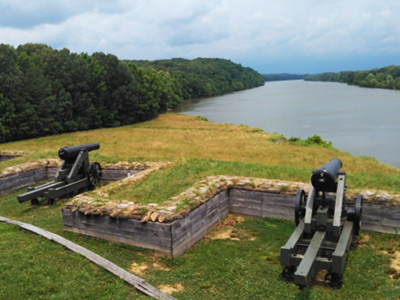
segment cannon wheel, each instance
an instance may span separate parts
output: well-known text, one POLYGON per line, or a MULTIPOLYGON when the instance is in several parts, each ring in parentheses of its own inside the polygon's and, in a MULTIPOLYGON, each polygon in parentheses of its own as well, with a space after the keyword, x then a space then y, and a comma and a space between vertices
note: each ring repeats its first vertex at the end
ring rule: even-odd
POLYGON ((305 204, 306 200, 305 191, 302 189, 298 189, 295 201, 295 221, 296 227, 299 223, 301 219, 302 220, 304 218, 305 212, 305 204))
POLYGON ((32 199, 31 200, 31 205, 32 205, 36 206, 40 204, 38 198, 34 198, 32 199))
POLYGON ((362 207, 363 203, 363 199, 361 194, 358 194, 356 198, 355 210, 354 219, 354 223, 355 235, 359 235, 359 233, 361 225, 362 207))
POLYGON ((296 270, 296 267, 294 266, 288 266, 290 267, 285 267, 282 272, 281 275, 283 279, 289 282, 293 282, 295 279, 294 274, 296 270))
POLYGON ((88 175, 87 175, 89 183, 92 188, 97 185, 100 181, 102 176, 102 169, 99 163, 98 162, 94 162, 89 165, 88 175))
POLYGON ((326 274, 325 279, 330 287, 337 289, 340 289, 342 285, 342 276, 336 273, 331 273, 331 272, 326 274))

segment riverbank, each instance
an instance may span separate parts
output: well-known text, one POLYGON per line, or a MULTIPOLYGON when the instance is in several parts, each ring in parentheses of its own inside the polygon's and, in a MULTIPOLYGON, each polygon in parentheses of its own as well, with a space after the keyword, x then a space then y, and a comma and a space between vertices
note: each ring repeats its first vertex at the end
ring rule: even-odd
POLYGON ((357 156, 366 156, 373 157, 385 163, 400 167, 400 157, 397 152, 400 147, 400 122, 396 112, 400 111, 399 91, 362 88, 334 82, 314 82, 299 80, 267 82, 264 86, 227 95, 197 100, 189 100, 182 103, 176 112, 196 116, 202 116, 213 122, 223 123, 244 124, 262 129, 267 132, 277 132, 287 137, 298 137, 306 139, 316 134, 320 136, 325 140, 331 141, 334 147, 357 156))

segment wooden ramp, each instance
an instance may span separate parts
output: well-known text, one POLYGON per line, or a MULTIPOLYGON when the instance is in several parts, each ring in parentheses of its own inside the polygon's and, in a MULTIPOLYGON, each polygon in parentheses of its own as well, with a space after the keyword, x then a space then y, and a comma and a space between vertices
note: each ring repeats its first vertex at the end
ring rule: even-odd
POLYGON ((169 300, 175 299, 175 298, 162 292, 148 283, 144 280, 121 268, 111 262, 89 250, 78 245, 58 235, 35 226, 25 223, 13 220, 0 216, 0 222, 17 225, 19 227, 39 235, 64 246, 72 251, 82 255, 94 263, 102 267, 117 276, 121 278, 126 282, 145 294, 156 299, 169 300))

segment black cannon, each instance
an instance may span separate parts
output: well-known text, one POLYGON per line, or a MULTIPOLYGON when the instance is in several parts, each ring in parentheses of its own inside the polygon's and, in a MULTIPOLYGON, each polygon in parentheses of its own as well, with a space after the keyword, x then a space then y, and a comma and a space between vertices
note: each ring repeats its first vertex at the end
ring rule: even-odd
POLYGON ((359 234, 362 211, 362 195, 357 195, 355 204, 347 207, 345 201, 345 172, 341 171, 342 163, 339 159, 333 159, 312 173, 308 197, 302 189, 298 190, 295 202, 295 222, 297 227, 287 242, 285 246, 281 247, 281 255, 280 260, 283 267, 282 277, 287 280, 303 287, 311 284, 314 276, 321 270, 326 270, 325 280, 331 287, 340 288, 342 284, 342 279, 352 240, 354 236, 359 234))
POLYGON ((97 142, 92 144, 80 145, 76 146, 60 148, 58 154, 63 161, 55 176, 55 180, 45 184, 35 187, 29 187, 27 192, 18 196, 18 201, 21 203, 30 200, 32 205, 39 205, 38 197, 44 197, 48 199, 49 204, 54 204, 55 199, 67 196, 71 196, 88 189, 92 189, 98 184, 101 179, 102 173, 102 169, 99 163, 97 162, 90 163, 88 152, 99 149, 101 147, 97 142))

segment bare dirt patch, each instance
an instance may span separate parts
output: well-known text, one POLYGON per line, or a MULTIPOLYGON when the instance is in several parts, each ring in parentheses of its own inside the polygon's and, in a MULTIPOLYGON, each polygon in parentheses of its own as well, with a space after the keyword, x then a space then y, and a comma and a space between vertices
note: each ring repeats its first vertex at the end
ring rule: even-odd
POLYGON ((148 267, 147 263, 140 263, 134 262, 130 265, 129 270, 129 271, 136 274, 141 275, 147 270, 149 266, 148 267))
POLYGON ((366 234, 362 234, 364 235, 359 236, 357 240, 357 244, 362 247, 367 245, 368 244, 370 240, 370 236, 366 234))
POLYGON ((141 263, 133 262, 132 263, 129 268, 129 272, 130 271, 135 274, 141 275, 145 273, 148 270, 153 270, 153 269, 165 271, 169 271, 170 269, 166 266, 159 262, 157 258, 155 261, 149 262, 145 262, 141 263))
POLYGON ((325 277, 328 273, 328 271, 326 270, 322 270, 318 272, 316 276, 316 279, 314 279, 318 282, 325 282, 325 277))
POLYGON ((391 261, 390 266, 390 273, 389 277, 392 279, 400 279, 400 251, 393 251, 395 252, 390 251, 390 252, 383 250, 379 251, 384 254, 389 256, 391 261))
POLYGON ((240 239, 236 237, 232 237, 232 233, 233 229, 232 227, 226 227, 221 230, 219 230, 214 234, 210 234, 209 238, 213 240, 220 239, 226 239, 237 240, 239 241, 240 239))
POLYGON ((399 279, 400 277, 400 251, 395 251, 393 255, 394 257, 391 261, 391 268, 396 271, 395 272, 394 274, 391 274, 391 278, 394 279, 399 279))
POLYGON ((167 285, 168 284, 159 285, 157 288, 161 290, 163 292, 167 294, 171 294, 177 292, 183 291, 184 290, 184 286, 180 283, 175 283, 177 284, 167 285))
POLYGON ((209 233, 206 239, 215 240, 224 240, 226 239, 239 241, 242 240, 253 240, 256 238, 252 234, 245 230, 241 228, 235 228, 234 226, 241 223, 245 220, 244 217, 231 214, 228 214, 224 220, 224 221, 219 224, 214 230, 209 233))
POLYGON ((234 225, 242 223, 245 220, 244 217, 231 214, 228 214, 224 220, 218 227, 230 226, 234 226, 234 225))

